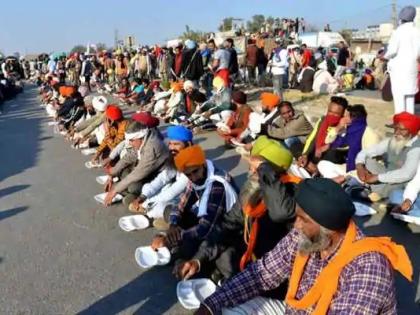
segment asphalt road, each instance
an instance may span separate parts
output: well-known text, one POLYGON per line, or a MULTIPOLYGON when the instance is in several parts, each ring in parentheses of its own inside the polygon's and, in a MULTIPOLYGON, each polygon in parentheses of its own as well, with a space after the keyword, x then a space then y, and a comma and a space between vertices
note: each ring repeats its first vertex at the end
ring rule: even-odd
MULTIPOLYGON (((39 106, 34 89, 27 89, 23 95, 5 105, 5 112, 0 118, 0 314, 185 314, 189 314, 177 302, 175 291, 176 281, 171 275, 171 269, 167 266, 144 271, 135 263, 134 254, 136 247, 149 244, 154 233, 152 229, 131 233, 122 232, 117 224, 119 217, 127 214, 126 209, 121 205, 104 208, 94 202, 93 196, 101 191, 101 187, 95 182, 95 177, 101 174, 101 170, 87 170, 83 163, 88 159, 73 149, 46 124, 48 120, 39 106)), ((413 260, 416 284, 419 278, 420 256, 420 230, 412 229, 381 214, 366 220, 357 220, 369 234, 380 235, 386 234, 405 244, 413 260)), ((233 151, 225 151, 221 140, 214 135, 199 135, 196 140, 207 149, 207 156, 215 160, 217 166, 228 168, 240 184, 246 177, 246 166, 233 151)), ((401 314, 420 314, 420 309, 414 304, 415 284, 409 284, 398 276, 397 285, 401 314)))

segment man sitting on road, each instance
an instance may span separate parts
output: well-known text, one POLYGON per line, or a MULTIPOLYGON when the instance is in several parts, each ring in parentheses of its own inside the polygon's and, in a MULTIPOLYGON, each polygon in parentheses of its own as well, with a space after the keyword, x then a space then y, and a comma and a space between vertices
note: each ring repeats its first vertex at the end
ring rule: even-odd
POLYGON ((307 136, 312 132, 313 128, 312 126, 303 113, 303 112, 295 110, 290 102, 284 101, 278 105, 277 109, 278 113, 270 123, 261 124, 261 130, 260 135, 266 135, 271 138, 280 141, 286 145, 295 155, 300 154, 303 148, 303 143, 305 143, 307 136))
MULTIPOLYGON (((104 122, 105 118, 105 111, 108 103, 107 99, 103 96, 97 96, 92 99, 91 105, 96 113, 91 118, 87 119, 75 127, 72 132, 74 144, 75 146, 85 142, 89 140, 89 138, 94 131, 104 122)), ((90 106, 90 104, 87 105, 90 106)))
POLYGON ((212 295, 205 300, 195 314, 221 314, 222 309, 237 306, 231 313, 238 314, 396 314, 396 295, 393 269, 397 270, 411 282, 413 269, 405 248, 384 237, 366 237, 351 219, 355 212, 354 204, 342 188, 330 179, 317 178, 305 180, 299 184, 296 195, 296 216, 295 228, 278 243, 276 247, 261 259, 251 264, 242 272, 225 283, 212 295), (260 296, 263 292, 274 288, 287 279, 290 281, 284 302, 274 299, 268 299, 260 296))
POLYGON ((348 106, 348 101, 344 98, 335 96, 331 98, 328 108, 327 114, 319 119, 310 135, 309 135, 304 147, 302 155, 298 158, 297 165, 298 167, 302 168, 312 174, 312 173, 316 172, 316 166, 321 159, 333 162, 337 161, 337 151, 329 148, 329 146, 326 142, 327 136, 330 128, 335 127, 338 125, 348 106))
POLYGON ((171 209, 165 210, 164 217, 170 226, 166 236, 157 235, 152 242, 152 247, 156 248, 167 246, 177 253, 174 259, 177 264, 178 259, 184 260, 189 259, 195 254, 202 241, 207 237, 216 223, 220 221, 225 213, 231 210, 237 199, 236 188, 229 174, 219 170, 214 167, 213 162, 206 160, 204 152, 199 145, 194 145, 181 150, 175 157, 175 164, 179 172, 182 172, 189 180, 185 193, 181 196, 181 200, 179 204, 171 209))
MULTIPOLYGON (((278 242, 292 229, 295 217, 295 202, 294 197, 295 185, 291 180, 291 176, 287 174, 287 170, 291 163, 293 158, 290 152, 277 142, 269 139, 265 136, 261 136, 257 140, 252 150, 251 155, 249 177, 246 183, 241 187, 240 200, 223 218, 211 232, 192 259, 180 265, 176 272, 181 279, 187 279, 201 271, 213 271, 211 278, 217 283, 219 279, 228 279, 243 269, 256 258, 260 258, 275 247, 278 242)), ((287 282, 269 294, 269 296, 285 297, 287 282)))
MULTIPOLYGON (((134 150, 130 154, 126 154, 112 169, 111 174, 121 173, 130 165, 132 169, 131 172, 124 177, 120 175, 121 180, 116 184, 111 186, 105 198, 105 206, 110 205, 114 196, 118 193, 126 192, 123 202, 127 206, 136 198, 140 195, 143 185, 157 176, 164 166, 169 155, 168 150, 157 131, 149 128, 138 122, 132 122, 127 129, 125 134, 125 138, 134 150)), ((112 179, 108 181, 112 184, 112 179)))
POLYGON ((359 179, 365 183, 370 184, 373 192, 370 196, 371 201, 378 201, 384 198, 387 198, 391 190, 402 189, 406 183, 412 179, 416 173, 417 167, 420 160, 420 141, 417 135, 420 128, 420 117, 403 111, 402 113, 394 115, 393 120, 394 134, 391 138, 387 138, 376 145, 361 151, 356 158, 356 168, 359 179), (381 157, 384 161, 384 165, 378 163, 374 158, 381 157))
POLYGON ((118 106, 112 104, 107 106, 105 113, 105 120, 104 125, 105 135, 102 141, 97 149, 96 153, 92 159, 92 163, 97 163, 100 158, 105 158, 108 156, 112 149, 116 147, 120 142, 124 140, 124 135, 126 128, 128 124, 128 120, 125 120, 123 114, 121 110, 118 106))
POLYGON ((221 122, 218 127, 218 134, 224 139, 227 146, 231 146, 231 140, 238 139, 241 134, 245 131, 248 125, 249 121, 249 117, 252 111, 252 110, 247 104, 247 96, 244 92, 240 91, 234 91, 232 94, 232 102, 236 109, 225 124, 221 122))
POLYGON ((161 229, 168 226, 163 219, 164 209, 168 207, 173 206, 179 203, 180 196, 185 190, 189 180, 183 173, 177 171, 173 160, 180 151, 192 145, 193 136, 191 131, 187 128, 183 126, 169 126, 167 130, 168 147, 171 154, 165 167, 152 181, 143 186, 140 196, 130 204, 129 209, 130 211, 144 214, 155 221, 153 223, 156 228, 161 229))
POLYGON ((192 116, 189 121, 194 127, 200 127, 196 130, 203 129, 214 128, 214 124, 221 122, 227 122, 232 113, 231 98, 231 89, 225 85, 225 81, 221 77, 217 76, 213 80, 213 84, 214 92, 213 96, 199 107, 192 116))

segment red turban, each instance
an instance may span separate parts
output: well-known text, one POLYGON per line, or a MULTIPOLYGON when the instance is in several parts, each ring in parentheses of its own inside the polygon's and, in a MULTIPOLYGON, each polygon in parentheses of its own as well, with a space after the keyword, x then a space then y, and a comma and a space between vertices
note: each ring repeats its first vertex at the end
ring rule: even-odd
POLYGON ((136 113, 132 115, 132 120, 135 121, 136 121, 144 125, 148 128, 154 128, 158 126, 160 122, 159 119, 153 116, 148 112, 139 112, 141 113, 136 113))
POLYGON ((393 119, 394 125, 401 124, 407 129, 409 130, 409 131, 413 136, 417 134, 420 128, 420 117, 410 113, 406 112, 404 112, 394 115, 393 119))
POLYGON ((123 116, 121 109, 118 106, 114 105, 108 105, 106 109, 106 117, 114 121, 120 120, 123 116))
POLYGON ((275 107, 280 104, 281 99, 280 96, 276 95, 276 94, 264 92, 264 93, 261 94, 261 100, 262 104, 270 109, 271 109, 275 107))
POLYGON ((191 167, 204 165, 206 163, 206 159, 205 154, 201 147, 198 145, 194 145, 181 150, 180 151, 174 158, 175 164, 178 171, 183 172, 186 168, 191 167))

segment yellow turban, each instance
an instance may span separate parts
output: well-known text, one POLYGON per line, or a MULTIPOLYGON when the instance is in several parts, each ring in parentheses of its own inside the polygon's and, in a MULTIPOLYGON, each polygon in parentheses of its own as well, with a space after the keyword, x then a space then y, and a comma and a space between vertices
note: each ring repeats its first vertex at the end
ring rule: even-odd
POLYGON ((224 80, 220 76, 216 76, 215 78, 214 76, 213 83, 213 87, 215 87, 217 91, 221 90, 224 86, 225 84, 224 80))
POLYGON ((174 159, 176 167, 178 171, 183 172, 186 168, 191 167, 204 165, 206 163, 206 159, 205 154, 201 147, 198 145, 194 145, 183 149, 176 155, 174 159))
POLYGON ((278 105, 280 105, 279 104, 281 100, 280 96, 277 95, 272 93, 264 92, 263 92, 260 97, 263 105, 271 109, 278 105))
POLYGON ((251 156, 258 156, 262 157, 268 161, 284 170, 288 170, 292 162, 293 158, 291 152, 278 142, 270 139, 266 136, 259 136, 255 142, 251 151, 251 156))

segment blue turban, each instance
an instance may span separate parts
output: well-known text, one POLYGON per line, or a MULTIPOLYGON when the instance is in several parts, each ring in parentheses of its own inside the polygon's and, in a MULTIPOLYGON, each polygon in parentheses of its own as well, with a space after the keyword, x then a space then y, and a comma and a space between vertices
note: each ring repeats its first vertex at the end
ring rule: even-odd
POLYGON ((167 137, 170 141, 171 140, 186 142, 192 142, 193 136, 192 131, 187 128, 183 126, 179 125, 175 126, 171 126, 167 128, 167 137))
POLYGON ((413 22, 416 16, 416 8, 412 6, 406 6, 401 10, 399 15, 399 19, 406 22, 413 22))

